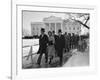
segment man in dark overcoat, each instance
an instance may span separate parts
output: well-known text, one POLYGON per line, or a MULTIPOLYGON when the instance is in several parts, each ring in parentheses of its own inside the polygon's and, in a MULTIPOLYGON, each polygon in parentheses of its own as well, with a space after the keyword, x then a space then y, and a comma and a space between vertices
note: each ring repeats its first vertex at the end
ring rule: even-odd
POLYGON ((60 28, 58 31, 58 37, 56 43, 56 48, 58 56, 60 59, 60 66, 64 65, 63 64, 63 53, 65 46, 65 39, 63 35, 62 36, 62 32, 60 28))
POLYGON ((48 62, 48 58, 47 47, 48 41, 48 37, 45 33, 45 29, 43 28, 41 28, 41 34, 39 38, 39 48, 38 52, 39 56, 37 62, 38 65, 42 64, 41 63, 41 59, 43 54, 45 54, 45 62, 47 63, 48 62))

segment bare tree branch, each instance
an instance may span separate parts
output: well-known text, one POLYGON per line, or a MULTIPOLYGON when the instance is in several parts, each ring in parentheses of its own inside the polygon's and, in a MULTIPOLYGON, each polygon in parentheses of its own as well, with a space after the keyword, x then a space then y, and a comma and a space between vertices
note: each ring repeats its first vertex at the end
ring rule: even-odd
POLYGON ((90 29, 90 27, 86 25, 89 20, 90 19, 89 14, 77 14, 79 15, 72 14, 68 14, 71 18, 73 20, 79 23, 88 29, 90 29), (76 19, 77 16, 79 18, 84 17, 86 21, 85 20, 85 24, 83 21, 79 20, 76 19), (88 16, 87 18, 85 17, 88 16))
POLYGON ((90 18, 89 15, 85 23, 86 25, 87 23, 90 18))
POLYGON ((90 27, 78 20, 74 20, 84 26, 88 29, 90 29, 90 27))

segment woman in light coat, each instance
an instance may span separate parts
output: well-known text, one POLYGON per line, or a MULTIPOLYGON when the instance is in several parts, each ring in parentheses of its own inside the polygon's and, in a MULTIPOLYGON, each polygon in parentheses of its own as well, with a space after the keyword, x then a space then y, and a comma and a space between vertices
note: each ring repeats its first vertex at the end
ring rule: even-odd
POLYGON ((48 34, 48 54, 49 64, 50 64, 55 56, 55 47, 54 49, 55 40, 54 36, 53 36, 51 31, 49 31, 48 34))

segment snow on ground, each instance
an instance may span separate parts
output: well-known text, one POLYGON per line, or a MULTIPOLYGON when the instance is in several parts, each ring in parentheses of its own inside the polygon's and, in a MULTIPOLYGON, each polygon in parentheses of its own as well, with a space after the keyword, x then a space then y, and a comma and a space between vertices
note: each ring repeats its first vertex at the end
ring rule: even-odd
POLYGON ((23 39, 23 56, 29 55, 28 54, 29 52, 32 45, 32 52, 33 54, 37 52, 39 48, 39 39, 23 39))
MULTIPOLYGON (((31 57, 31 55, 27 61, 27 57, 23 57, 29 55, 29 53, 32 45, 32 54, 38 53, 37 52, 39 48, 39 39, 23 39, 23 47, 22 45, 23 49, 23 56, 22 54, 23 58, 23 63, 22 61, 24 67, 25 66, 26 67, 31 65, 32 64, 32 60, 31 57)), ((35 55, 32 56, 33 58, 33 60, 35 63, 38 57, 38 54, 37 56, 35 55)))
POLYGON ((31 46, 34 45, 39 44, 39 39, 23 39, 23 47, 27 46, 31 46))

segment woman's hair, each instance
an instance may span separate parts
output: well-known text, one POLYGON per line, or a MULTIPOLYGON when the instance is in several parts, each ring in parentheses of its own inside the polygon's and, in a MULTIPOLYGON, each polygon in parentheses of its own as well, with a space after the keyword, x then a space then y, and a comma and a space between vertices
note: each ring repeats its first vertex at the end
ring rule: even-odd
POLYGON ((52 32, 50 31, 48 31, 48 35, 51 34, 52 36, 52 32))

